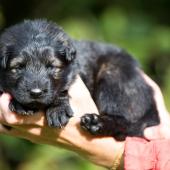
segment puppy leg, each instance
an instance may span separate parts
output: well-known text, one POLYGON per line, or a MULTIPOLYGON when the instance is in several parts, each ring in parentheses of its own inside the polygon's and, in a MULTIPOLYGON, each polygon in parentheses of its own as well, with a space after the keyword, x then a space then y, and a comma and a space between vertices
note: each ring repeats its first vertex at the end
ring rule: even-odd
POLYGON ((145 83, 143 79, 138 72, 133 69, 135 67, 127 67, 124 71, 120 66, 118 67, 109 63, 109 64, 105 63, 105 67, 100 70, 96 83, 94 95, 94 100, 96 104, 100 114, 101 115, 89 114, 84 115, 81 119, 81 126, 92 134, 96 135, 105 136, 112 136, 119 140, 123 140, 127 136, 143 136, 143 129, 146 127, 158 124, 159 120, 158 113, 156 109, 155 104, 153 97, 152 89, 145 83))
POLYGON ((46 114, 48 125, 52 127, 62 128, 63 127, 68 123, 69 119, 73 116, 73 112, 69 104, 69 101, 67 100, 63 101, 61 101, 56 105, 50 107, 46 110, 46 114))
MULTIPOLYGON (((117 118, 117 119, 106 115, 102 115, 90 114, 85 114, 85 115, 81 117, 81 123, 80 123, 82 128, 89 132, 93 135, 100 136, 112 136, 116 139, 120 141, 124 140, 127 134, 126 129, 127 131, 127 126, 129 122, 128 122, 124 120, 124 124, 122 120, 122 119, 117 118), (120 126, 119 121, 121 121, 122 125, 120 129, 120 126)), ((142 135, 138 133, 138 136, 142 136, 142 135)), ((139 133, 139 130, 138 131, 139 133)))
POLYGON ((16 112, 17 114, 24 115, 32 115, 36 112, 39 111, 35 109, 33 110, 34 109, 31 110, 27 108, 24 106, 23 106, 15 100, 13 99, 12 99, 9 104, 9 108, 12 112, 16 112))
MULTIPOLYGON (((105 76, 102 80, 98 82, 96 87, 95 88, 95 95, 94 99, 100 114, 101 115, 91 114, 85 114, 81 119, 81 126, 86 130, 92 134, 94 135, 101 136, 113 136, 117 139, 122 140, 124 139, 127 132, 127 128, 129 124, 128 120, 125 119, 125 114, 129 113, 126 113, 126 109, 123 105, 124 100, 122 95, 123 93, 122 89, 120 89, 119 84, 117 80, 113 80, 107 76, 105 76)), ((126 96, 123 97, 127 98, 126 96)))

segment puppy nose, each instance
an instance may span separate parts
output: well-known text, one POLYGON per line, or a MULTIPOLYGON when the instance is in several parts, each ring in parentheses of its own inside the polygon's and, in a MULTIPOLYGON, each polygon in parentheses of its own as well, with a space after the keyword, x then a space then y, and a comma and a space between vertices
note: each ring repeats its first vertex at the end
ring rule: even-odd
POLYGON ((37 88, 33 89, 30 90, 30 95, 35 98, 40 97, 42 94, 43 93, 41 89, 37 88))

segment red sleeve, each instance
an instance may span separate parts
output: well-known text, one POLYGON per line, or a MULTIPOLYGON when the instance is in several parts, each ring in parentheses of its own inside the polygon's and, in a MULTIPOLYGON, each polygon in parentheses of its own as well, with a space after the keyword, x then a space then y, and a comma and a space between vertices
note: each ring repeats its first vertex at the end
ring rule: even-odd
POLYGON ((126 138, 125 147, 124 164, 125 170, 170 170, 170 140, 160 140, 148 141, 144 139, 135 137, 128 137, 126 138))

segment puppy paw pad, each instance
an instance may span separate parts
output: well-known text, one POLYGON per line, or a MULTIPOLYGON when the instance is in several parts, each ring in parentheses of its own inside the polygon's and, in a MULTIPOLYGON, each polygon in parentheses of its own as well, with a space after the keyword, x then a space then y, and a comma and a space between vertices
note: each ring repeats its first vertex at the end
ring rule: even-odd
POLYGON ((82 118, 81 116, 81 121, 80 123, 82 128, 94 135, 100 134, 101 131, 103 126, 102 122, 100 120, 99 116, 95 114, 88 114, 84 115, 82 118))

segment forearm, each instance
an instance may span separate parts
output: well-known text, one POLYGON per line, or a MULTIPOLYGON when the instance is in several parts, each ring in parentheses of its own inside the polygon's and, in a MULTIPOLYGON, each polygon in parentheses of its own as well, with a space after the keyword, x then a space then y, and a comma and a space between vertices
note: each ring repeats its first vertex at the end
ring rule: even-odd
POLYGON ((78 153, 82 156, 88 159, 94 163, 103 166, 107 167, 111 167, 114 161, 115 157, 119 149, 125 146, 123 142, 119 142, 119 143, 114 140, 114 138, 110 137, 97 138, 92 136, 81 130, 79 123, 79 119, 77 118, 72 118, 67 126, 63 129, 59 135, 59 137, 55 143, 54 141, 55 146, 59 141, 60 144, 64 144, 69 150, 72 150, 78 153))

